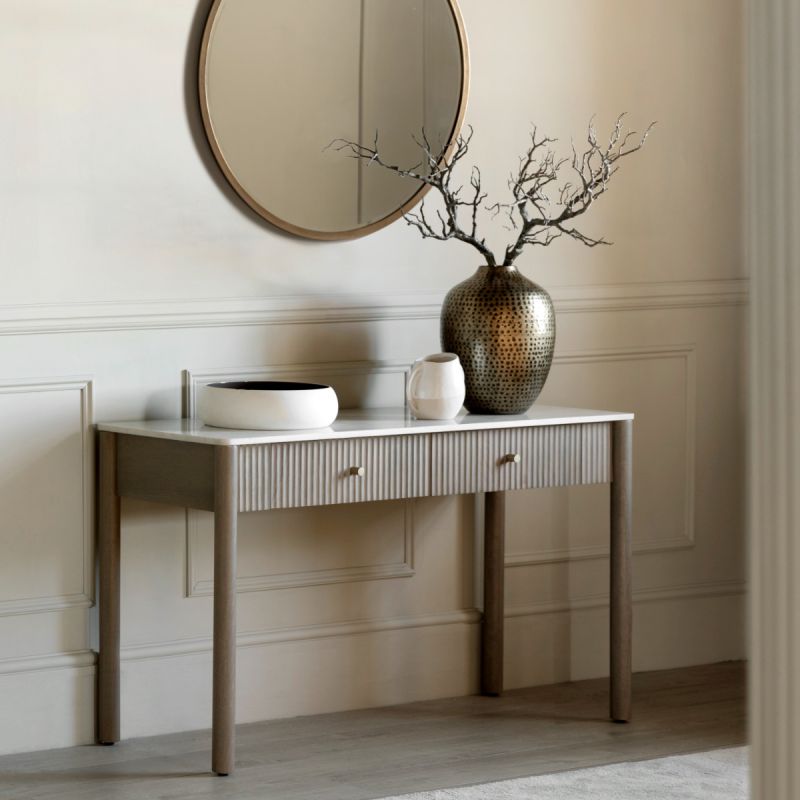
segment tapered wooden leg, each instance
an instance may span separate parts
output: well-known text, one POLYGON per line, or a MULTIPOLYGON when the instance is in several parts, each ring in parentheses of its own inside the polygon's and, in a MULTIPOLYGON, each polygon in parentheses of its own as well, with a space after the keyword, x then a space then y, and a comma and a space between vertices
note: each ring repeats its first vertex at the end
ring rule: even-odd
POLYGON ((236 667, 236 558, 238 501, 237 452, 236 447, 220 446, 215 449, 214 542, 214 603, 213 670, 212 745, 212 770, 220 775, 228 775, 233 771, 235 758, 235 689, 236 667))
POLYGON ((631 577, 632 501, 632 448, 633 424, 631 420, 613 422, 610 546, 611 553, 610 564, 610 717, 617 722, 628 722, 631 714, 632 655, 632 600, 631 577))
POLYGON ((117 491, 116 456, 117 435, 109 432, 98 432, 98 496, 97 543, 99 567, 99 650, 97 672, 97 741, 102 744, 112 744, 120 740, 120 501, 117 491))
POLYGON ((490 492, 485 494, 484 556, 484 603, 481 648, 481 691, 483 695, 497 696, 501 694, 503 689, 504 600, 504 579, 505 573, 504 556, 505 534, 505 492, 490 492))

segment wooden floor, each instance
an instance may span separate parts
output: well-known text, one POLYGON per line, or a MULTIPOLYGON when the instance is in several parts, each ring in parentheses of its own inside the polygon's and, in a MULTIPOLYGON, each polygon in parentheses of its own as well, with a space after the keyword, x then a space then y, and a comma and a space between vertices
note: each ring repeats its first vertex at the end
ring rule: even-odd
POLYGON ((513 691, 500 698, 469 697, 239 726, 236 774, 222 779, 209 774, 210 733, 206 731, 127 741, 114 747, 90 746, 0 758, 0 799, 9 800, 98 800, 235 798, 239 800, 366 799, 429 789, 465 785, 631 760, 735 746, 745 744, 745 667, 740 662, 639 674, 634 679, 634 721, 624 726, 606 721, 607 681, 599 680, 513 691))

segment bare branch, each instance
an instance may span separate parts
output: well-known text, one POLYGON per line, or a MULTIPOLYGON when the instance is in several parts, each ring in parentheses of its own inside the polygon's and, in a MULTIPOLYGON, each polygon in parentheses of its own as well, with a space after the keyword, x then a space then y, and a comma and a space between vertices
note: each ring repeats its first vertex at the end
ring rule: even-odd
MULTIPOLYGON (((529 157, 523 161, 524 171, 516 178, 512 189, 521 221, 517 240, 506 248, 504 263, 511 264, 518 258, 525 246, 536 243, 530 236, 537 230, 553 228, 589 247, 609 243, 604 239, 595 239, 565 224, 588 210, 597 198, 608 190, 610 179, 616 172, 620 161, 643 147, 654 124, 650 125, 636 144, 628 146, 636 134, 623 131, 624 113, 615 120, 606 145, 601 145, 592 119, 587 130, 587 147, 580 155, 573 144, 571 159, 555 161, 553 153, 549 151, 536 162, 532 157, 533 151, 529 149, 529 157), (565 163, 569 163, 576 180, 564 183, 558 192, 558 199, 551 210, 550 199, 545 189, 556 180, 560 169, 565 163)), ((535 129, 532 139, 536 144, 535 129)))
POLYGON ((443 210, 437 210, 438 230, 425 215, 424 201, 417 213, 408 213, 405 218, 408 224, 416 228, 424 238, 431 238, 439 240, 455 239, 470 245, 479 251, 489 266, 496 266, 497 260, 494 254, 488 247, 484 238, 478 236, 478 212, 487 197, 481 186, 481 173, 477 167, 473 168, 470 178, 472 193, 470 199, 462 199, 463 186, 452 188, 451 181, 455 167, 466 157, 473 134, 473 129, 469 127, 457 137, 452 154, 445 160, 440 153, 435 153, 426 132, 422 131, 421 138, 413 138, 424 154, 423 164, 427 167, 427 172, 423 172, 418 165, 410 169, 386 162, 379 152, 377 134, 372 148, 344 139, 335 140, 329 146, 338 151, 343 151, 370 164, 376 164, 401 176, 414 179, 436 190, 443 201, 443 210), (459 213, 460 208, 468 209, 468 221, 466 228, 459 213))
POLYGON ((456 239, 476 248, 491 267, 499 262, 478 232, 480 209, 488 210, 495 218, 502 213, 508 220, 508 229, 514 231, 516 238, 505 250, 503 265, 512 265, 527 246, 547 246, 564 235, 590 247, 610 244, 607 240, 586 235, 568 223, 587 211, 608 189, 611 178, 618 171, 620 161, 643 147, 655 123, 651 124, 641 136, 624 130, 624 113, 615 120, 606 143, 600 144, 593 118, 589 123, 586 135, 586 148, 580 153, 573 144, 571 158, 558 158, 551 146, 557 140, 540 135, 536 126, 532 127, 528 148, 519 160, 516 172, 509 176, 510 202, 484 205, 487 198, 478 166, 471 168, 468 191, 464 185, 452 186, 454 171, 468 154, 473 132, 470 126, 454 141, 452 152, 448 158, 435 151, 425 130, 414 140, 423 153, 421 162, 408 169, 389 163, 381 156, 377 133, 371 147, 339 138, 328 146, 351 157, 386 169, 435 189, 443 203, 434 220, 426 215, 424 201, 416 211, 405 215, 406 222, 418 230, 423 237, 442 241, 456 239), (567 165, 574 178, 559 185, 559 174, 567 165))

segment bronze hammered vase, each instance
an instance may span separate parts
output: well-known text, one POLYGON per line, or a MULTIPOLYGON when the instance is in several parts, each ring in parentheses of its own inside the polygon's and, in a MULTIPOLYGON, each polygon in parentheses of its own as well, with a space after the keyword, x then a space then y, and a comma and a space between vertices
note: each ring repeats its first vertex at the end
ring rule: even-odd
POLYGON ((540 394, 551 368, 555 341, 555 315, 551 298, 544 289, 528 279, 511 266, 481 266, 473 276, 451 289, 444 300, 441 316, 441 341, 443 350, 457 354, 465 371, 466 389, 465 407, 472 413, 495 414, 521 414, 528 410, 540 394))

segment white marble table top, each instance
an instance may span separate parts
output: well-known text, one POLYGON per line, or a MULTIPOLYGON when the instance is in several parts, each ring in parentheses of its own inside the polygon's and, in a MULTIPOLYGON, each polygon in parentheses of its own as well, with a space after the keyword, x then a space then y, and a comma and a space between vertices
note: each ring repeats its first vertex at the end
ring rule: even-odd
POLYGON ((403 407, 375 409, 343 410, 331 426, 323 429, 290 431, 236 430, 209 427, 198 420, 180 419, 116 422, 99 422, 96 428, 101 431, 213 445, 248 445, 320 440, 446 432, 461 430, 477 430, 622 421, 634 419, 633 413, 539 405, 535 404, 527 413, 520 415, 478 415, 463 413, 451 421, 429 421, 416 419, 403 407))

